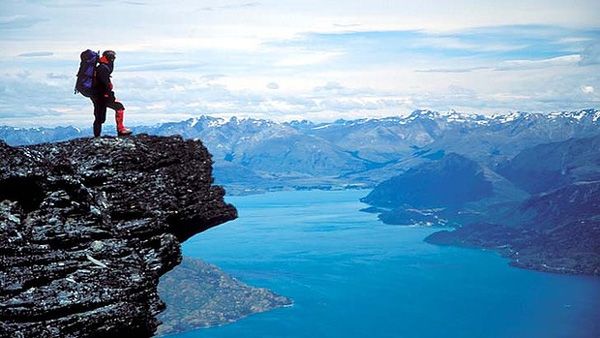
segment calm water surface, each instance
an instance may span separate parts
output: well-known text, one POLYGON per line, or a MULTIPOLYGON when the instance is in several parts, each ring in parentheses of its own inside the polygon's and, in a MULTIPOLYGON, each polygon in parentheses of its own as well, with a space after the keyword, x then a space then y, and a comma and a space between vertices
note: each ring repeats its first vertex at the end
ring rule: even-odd
POLYGON ((228 198, 238 209, 240 218, 198 235, 187 241, 183 247, 184 255, 200 258, 216 265, 246 283, 271 289, 294 300, 294 306, 256 315, 225 326, 188 332, 170 337, 370 337, 600 337, 600 278, 554 275, 509 267, 506 260, 489 251, 430 245, 422 240, 435 229, 385 225, 377 220, 376 215, 359 212, 365 205, 357 201, 368 191, 306 191, 302 192, 280 192, 249 196, 228 198))

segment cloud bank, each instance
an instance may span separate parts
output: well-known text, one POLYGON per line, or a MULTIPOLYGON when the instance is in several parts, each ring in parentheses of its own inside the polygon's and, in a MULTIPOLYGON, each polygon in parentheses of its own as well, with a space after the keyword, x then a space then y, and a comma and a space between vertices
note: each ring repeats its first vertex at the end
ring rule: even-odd
POLYGON ((532 1, 460 1, 450 4, 426 0, 418 3, 405 1, 348 1, 341 6, 332 2, 278 1, 181 1, 178 6, 156 1, 99 2, 61 1, 7 1, 0 3, 0 48, 0 124, 24 125, 53 124, 89 124, 92 105, 87 98, 72 95, 80 51, 88 48, 117 50, 118 57, 113 79, 118 97, 126 104, 129 118, 138 123, 155 123, 203 114, 248 116, 280 120, 306 118, 322 121, 340 118, 373 117, 403 114, 419 108, 446 110, 454 109, 482 113, 502 113, 517 110, 544 111, 598 107, 600 80, 600 4, 596 1, 532 1), (85 35, 75 28, 84 24, 90 27, 85 35), (104 20, 81 21, 87 17, 100 17, 104 20))

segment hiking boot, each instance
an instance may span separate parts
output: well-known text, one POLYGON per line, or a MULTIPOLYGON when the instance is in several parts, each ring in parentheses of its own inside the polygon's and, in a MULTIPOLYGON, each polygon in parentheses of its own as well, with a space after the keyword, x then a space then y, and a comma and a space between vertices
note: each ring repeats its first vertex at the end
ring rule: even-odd
POLYGON ((132 131, 129 129, 125 127, 122 128, 124 129, 118 130, 118 136, 126 136, 132 134, 132 131))
POLYGON ((132 132, 131 130, 125 127, 123 122, 124 118, 124 110, 122 109, 117 111, 115 116, 116 122, 117 132, 119 136, 126 136, 131 134, 132 132))

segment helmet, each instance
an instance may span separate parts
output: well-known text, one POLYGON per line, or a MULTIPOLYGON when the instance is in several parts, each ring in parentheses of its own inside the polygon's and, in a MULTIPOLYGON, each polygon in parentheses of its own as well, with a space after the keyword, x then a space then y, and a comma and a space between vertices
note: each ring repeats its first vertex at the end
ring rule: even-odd
POLYGON ((106 57, 109 60, 113 61, 116 57, 116 53, 113 51, 111 50, 107 50, 103 52, 102 56, 106 57))

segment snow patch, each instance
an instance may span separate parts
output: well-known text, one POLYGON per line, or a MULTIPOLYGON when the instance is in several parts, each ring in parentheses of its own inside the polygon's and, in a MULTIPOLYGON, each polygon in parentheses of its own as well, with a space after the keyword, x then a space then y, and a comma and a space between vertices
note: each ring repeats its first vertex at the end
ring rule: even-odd
POLYGON ((570 114, 572 118, 577 119, 575 120, 581 121, 587 114, 587 112, 585 111, 581 111, 577 112, 574 112, 570 114))
POLYGON ((502 123, 508 123, 514 121, 518 119, 522 116, 522 113, 520 112, 511 112, 511 113, 503 115, 494 115, 493 118, 494 119, 499 122, 502 123))
POLYGON ((332 124, 327 124, 325 125, 312 128, 312 130, 316 130, 328 128, 332 126, 332 124))
POLYGON ((210 127, 218 127, 223 125, 227 123, 227 121, 223 119, 219 118, 220 119, 215 119, 209 122, 208 125, 210 127))

